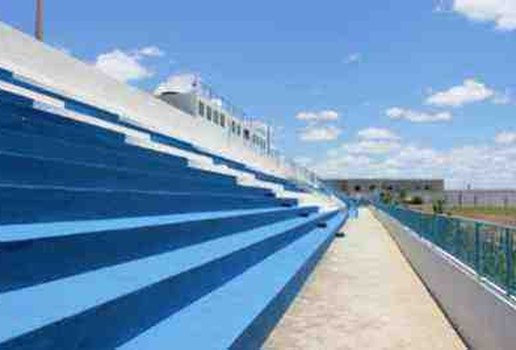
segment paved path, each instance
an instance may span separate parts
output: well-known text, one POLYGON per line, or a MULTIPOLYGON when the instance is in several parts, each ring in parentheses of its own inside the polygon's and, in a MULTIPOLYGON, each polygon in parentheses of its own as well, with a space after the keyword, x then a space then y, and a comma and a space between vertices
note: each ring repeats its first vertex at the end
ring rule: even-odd
POLYGON ((464 345, 400 252, 394 242, 380 223, 376 220, 368 209, 361 209, 359 218, 351 221, 344 227, 345 238, 336 238, 297 298, 264 345, 264 349, 315 349, 319 350, 344 349, 432 349, 465 349, 464 345))

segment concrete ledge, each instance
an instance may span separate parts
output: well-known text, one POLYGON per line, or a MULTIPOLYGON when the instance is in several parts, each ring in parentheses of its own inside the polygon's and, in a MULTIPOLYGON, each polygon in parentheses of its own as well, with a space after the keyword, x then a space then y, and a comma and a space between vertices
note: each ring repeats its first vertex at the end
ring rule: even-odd
POLYGON ((514 328, 516 324, 516 306, 502 294, 487 283, 482 282, 470 269, 434 245, 418 236, 393 218, 378 210, 374 210, 375 215, 387 229, 405 256, 469 347, 473 349, 516 349, 516 332, 514 328))

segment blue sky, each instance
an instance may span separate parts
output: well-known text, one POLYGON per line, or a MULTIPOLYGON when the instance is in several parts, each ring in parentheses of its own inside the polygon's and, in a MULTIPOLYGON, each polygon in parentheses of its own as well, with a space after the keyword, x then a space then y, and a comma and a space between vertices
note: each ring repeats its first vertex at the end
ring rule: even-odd
MULTIPOLYGON (((516 5, 502 0, 397 1, 391 0, 335 1, 323 0, 303 4, 298 1, 180 1, 150 0, 144 1, 98 0, 80 1, 46 0, 46 41, 90 63, 108 62, 107 69, 112 69, 114 63, 119 78, 150 92, 170 75, 195 73, 253 116, 260 117, 278 127, 277 142, 282 150, 326 176, 372 176, 445 177, 449 187, 463 187, 470 182, 475 187, 516 187, 516 80, 513 73, 516 60, 516 5)), ((0 20, 27 32, 33 32, 33 0, 0 1, 0 20)))

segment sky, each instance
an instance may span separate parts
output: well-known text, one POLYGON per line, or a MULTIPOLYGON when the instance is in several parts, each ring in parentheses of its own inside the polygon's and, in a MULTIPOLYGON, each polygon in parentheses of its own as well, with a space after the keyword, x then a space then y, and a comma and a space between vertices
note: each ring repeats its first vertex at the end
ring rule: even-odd
MULTIPOLYGON (((276 146, 289 156, 327 178, 362 177, 445 178, 447 188, 516 188, 516 81, 514 73, 516 58, 516 0, 395 0, 329 1, 304 2, 290 0, 232 1, 182 1, 148 0, 144 1, 98 0, 81 1, 45 0, 45 39, 47 43, 97 67, 113 77, 150 92, 171 77, 196 75, 250 115, 274 125, 276 146)), ((0 20, 28 33, 33 33, 34 0, 0 0, 0 20)))

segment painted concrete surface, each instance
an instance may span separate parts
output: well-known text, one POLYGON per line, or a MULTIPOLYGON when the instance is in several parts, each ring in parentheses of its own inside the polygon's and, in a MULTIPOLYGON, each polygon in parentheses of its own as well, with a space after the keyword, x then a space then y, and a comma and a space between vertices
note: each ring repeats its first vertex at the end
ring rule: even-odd
POLYGON ((265 349, 444 349, 465 349, 464 345, 439 308, 404 258, 387 232, 368 209, 361 209, 358 219, 349 221, 344 228, 345 238, 336 238, 296 300, 272 333, 264 345, 265 349))

